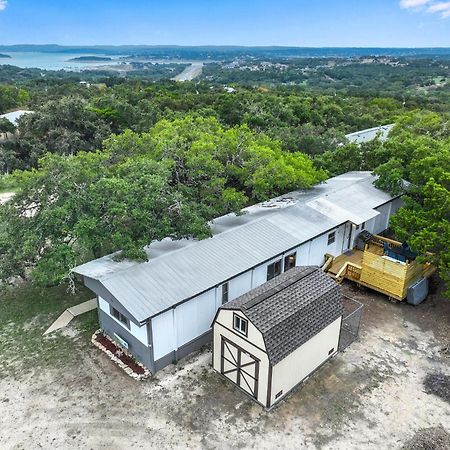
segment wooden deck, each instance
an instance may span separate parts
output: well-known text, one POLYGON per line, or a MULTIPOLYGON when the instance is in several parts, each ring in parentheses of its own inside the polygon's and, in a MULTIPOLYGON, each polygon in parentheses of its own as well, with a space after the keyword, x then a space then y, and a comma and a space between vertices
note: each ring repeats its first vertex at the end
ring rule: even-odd
POLYGON ((329 273, 336 275, 341 271, 345 264, 349 262, 355 265, 361 266, 363 258, 363 251, 356 249, 354 249, 343 254, 335 258, 332 263, 328 270, 329 273))
POLYGON ((423 277, 429 277, 436 269, 432 266, 428 264, 421 264, 416 261, 412 261, 405 263, 393 260, 384 256, 384 245, 386 244, 390 247, 400 246, 401 243, 378 236, 374 236, 371 242, 365 245, 365 251, 354 249, 333 259, 327 266, 327 270, 339 283, 345 278, 378 291, 392 298, 400 301, 406 298, 408 287, 418 280, 423 277))

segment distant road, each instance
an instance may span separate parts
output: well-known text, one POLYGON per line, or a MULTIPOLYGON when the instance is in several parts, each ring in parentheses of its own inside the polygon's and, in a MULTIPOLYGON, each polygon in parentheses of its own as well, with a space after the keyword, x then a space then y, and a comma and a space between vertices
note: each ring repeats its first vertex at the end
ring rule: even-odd
POLYGON ((204 64, 201 62, 197 63, 193 63, 189 66, 182 72, 173 78, 173 80, 182 82, 185 81, 190 81, 194 79, 199 76, 202 72, 202 69, 204 64))

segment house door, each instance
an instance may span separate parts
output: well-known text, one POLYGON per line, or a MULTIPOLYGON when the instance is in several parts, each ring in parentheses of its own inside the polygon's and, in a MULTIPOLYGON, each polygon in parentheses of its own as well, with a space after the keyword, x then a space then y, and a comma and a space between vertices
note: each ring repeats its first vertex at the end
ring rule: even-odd
POLYGON ((344 253, 349 250, 351 249, 352 243, 352 233, 353 227, 351 223, 347 222, 344 229, 343 244, 342 249, 342 253, 344 253))
POLYGON ((221 349, 221 373, 253 397, 257 399, 258 391, 259 360, 248 352, 222 336, 221 349))

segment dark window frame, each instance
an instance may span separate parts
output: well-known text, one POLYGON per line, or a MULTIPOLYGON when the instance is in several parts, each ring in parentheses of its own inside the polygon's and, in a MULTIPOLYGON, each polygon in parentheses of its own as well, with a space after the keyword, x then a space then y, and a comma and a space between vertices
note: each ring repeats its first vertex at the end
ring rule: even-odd
POLYGON ((246 337, 248 337, 248 320, 239 315, 235 313, 233 313, 233 329, 246 337), (236 324, 236 319, 237 319, 241 322, 239 323, 245 324, 245 332, 240 329, 236 324))
POLYGON ((278 276, 282 273, 282 259, 280 259, 273 262, 267 266, 267 281, 268 281, 278 276))
POLYGON ((361 226, 361 230, 365 230, 366 224, 366 222, 363 222, 361 226))
POLYGON ((229 301, 229 283, 227 282, 223 284, 222 285, 222 305, 223 305, 229 301))
POLYGON ((130 329, 130 320, 124 315, 119 311, 117 309, 110 305, 110 313, 112 317, 113 317, 119 322, 125 326, 129 329, 130 329))
POLYGON ((286 272, 289 270, 290 270, 296 266, 296 262, 297 252, 293 252, 293 253, 286 255, 284 259, 284 272, 286 272), (289 262, 290 258, 294 259, 293 260, 293 265, 289 264, 286 263, 289 262), (290 267, 286 268, 288 264, 289 266, 290 267))
POLYGON ((327 237, 327 246, 329 246, 335 243, 336 241, 336 231, 332 231, 334 232, 329 233, 327 237))

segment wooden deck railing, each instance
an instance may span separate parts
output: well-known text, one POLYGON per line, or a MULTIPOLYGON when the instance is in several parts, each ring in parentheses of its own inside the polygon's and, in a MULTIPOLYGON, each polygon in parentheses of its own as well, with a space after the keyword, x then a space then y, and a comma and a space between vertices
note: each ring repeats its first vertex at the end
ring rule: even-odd
POLYGON ((349 263, 347 266, 346 275, 346 276, 352 280, 357 281, 359 280, 361 275, 362 267, 349 263))
POLYGON ((388 238, 383 237, 379 235, 373 235, 372 239, 370 240, 370 244, 384 248, 384 245, 387 244, 389 248, 401 247, 402 243, 388 238))

